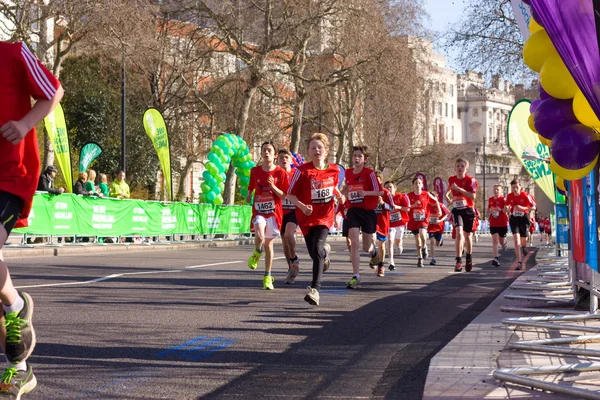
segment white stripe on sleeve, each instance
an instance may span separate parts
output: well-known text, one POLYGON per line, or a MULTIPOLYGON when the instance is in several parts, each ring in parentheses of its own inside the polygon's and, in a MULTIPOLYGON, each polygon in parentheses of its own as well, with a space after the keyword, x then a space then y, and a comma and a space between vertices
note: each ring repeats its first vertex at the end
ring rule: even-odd
POLYGON ((301 174, 300 170, 298 169, 297 168, 292 178, 292 180, 290 183, 290 185, 287 193, 290 195, 295 184, 299 178, 301 174))
POLYGON ((22 43, 21 53, 26 63, 29 70, 35 81, 38 86, 42 91, 47 98, 49 100, 53 98, 56 90, 43 71, 40 67, 37 59, 30 51, 24 43, 22 43))

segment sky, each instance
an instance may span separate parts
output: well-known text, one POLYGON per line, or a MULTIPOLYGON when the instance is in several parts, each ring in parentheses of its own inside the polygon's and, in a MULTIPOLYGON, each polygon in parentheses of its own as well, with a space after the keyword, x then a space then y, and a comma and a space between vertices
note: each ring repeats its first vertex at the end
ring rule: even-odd
MULTIPOLYGON (((425 0, 425 4, 426 10, 430 16, 432 29, 438 32, 442 32, 446 30, 448 26, 459 21, 462 13, 469 1, 470 0, 425 0)), ((452 54, 447 54, 438 46, 435 48, 447 57, 449 66, 455 67, 455 64, 452 59, 452 54)))

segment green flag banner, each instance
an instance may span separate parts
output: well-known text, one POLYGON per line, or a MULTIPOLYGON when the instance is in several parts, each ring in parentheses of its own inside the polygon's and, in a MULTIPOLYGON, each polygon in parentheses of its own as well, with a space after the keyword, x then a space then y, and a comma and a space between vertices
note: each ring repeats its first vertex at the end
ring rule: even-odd
POLYGON ((171 179, 170 149, 167 130, 165 122, 160 112, 154 108, 150 108, 144 113, 143 122, 146 132, 153 144, 158 156, 165 179, 169 198, 171 201, 173 198, 171 179))
POLYGON ((83 172, 87 170, 90 164, 101 154, 103 150, 97 143, 93 142, 87 142, 82 148, 80 152, 79 172, 83 172))
POLYGON ((53 146, 56 160, 65 180, 66 188, 66 192, 72 192, 72 172, 71 165, 70 150, 66 126, 63 109, 59 103, 53 111, 44 119, 45 127, 53 146))
POLYGON ((507 129, 509 145, 514 153, 524 166, 529 174, 536 183, 554 204, 556 204, 555 187, 555 180, 554 175, 549 167, 549 163, 541 160, 529 160, 523 159, 523 155, 528 155, 537 157, 541 159, 547 159, 550 155, 550 149, 544 144, 540 142, 537 133, 531 130, 528 124, 528 120, 530 113, 530 106, 531 102, 528 100, 520 100, 513 108, 509 116, 507 129))
POLYGON ((64 194, 59 196, 38 192, 34 197, 33 206, 29 219, 29 227, 14 229, 13 232, 32 235, 77 236, 153 236, 179 234, 188 235, 221 234, 236 234, 249 233, 252 214, 252 206, 226 206, 206 204, 171 203, 163 204, 158 202, 77 196, 64 194))

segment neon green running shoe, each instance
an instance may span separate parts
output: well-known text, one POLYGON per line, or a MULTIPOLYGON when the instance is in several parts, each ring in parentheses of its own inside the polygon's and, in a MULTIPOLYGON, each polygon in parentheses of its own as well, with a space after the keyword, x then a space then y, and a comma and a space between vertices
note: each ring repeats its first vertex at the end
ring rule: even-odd
POLYGON ((248 263, 248 267, 253 270, 255 270, 257 268, 262 252, 260 252, 255 249, 250 257, 249 256, 248 263))
POLYGON ((274 284, 273 286, 274 280, 274 278, 270 275, 265 275, 263 279, 263 289, 266 290, 274 290, 274 284))
POLYGON ((28 365, 26 371, 19 371, 14 368, 9 368, 5 369, 0 378, 0 398, 5 399, 10 399, 19 400, 23 394, 29 393, 36 387, 37 383, 35 375, 33 374, 31 366, 28 365))
POLYGON ((353 276, 350 281, 347 282, 347 288, 350 289, 355 289, 359 287, 361 282, 360 278, 353 276))

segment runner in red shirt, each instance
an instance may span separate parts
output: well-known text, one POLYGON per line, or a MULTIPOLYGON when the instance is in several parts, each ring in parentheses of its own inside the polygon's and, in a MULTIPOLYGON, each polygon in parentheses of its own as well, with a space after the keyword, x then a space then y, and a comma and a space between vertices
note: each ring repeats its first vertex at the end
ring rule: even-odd
POLYGON ((508 216, 505 211, 506 201, 503 195, 503 187, 499 183, 493 186, 494 195, 488 199, 488 210, 490 231, 493 241, 493 248, 494 258, 491 263, 496 267, 500 267, 498 245, 500 244, 505 251, 506 247, 506 243, 508 216))
POLYGON ((378 199, 383 193, 373 170, 364 166, 369 155, 368 146, 354 146, 352 156, 353 168, 346 170, 344 191, 349 207, 347 212, 350 242, 351 240, 353 276, 347 283, 347 288, 354 289, 360 286, 360 255, 358 246, 361 230, 362 232, 362 245, 364 251, 369 253, 373 264, 379 262, 377 247, 373 245, 373 235, 376 231, 377 218, 374 210, 378 203, 378 199))
POLYGON ((547 216, 544 221, 544 229, 546 241, 546 245, 550 245, 552 240, 552 229, 550 216, 547 216))
POLYGON ((448 180, 449 188, 446 194, 449 204, 452 204, 452 210, 454 225, 456 229, 455 251, 456 259, 455 272, 462 272, 462 262, 463 240, 466 253, 466 259, 465 270, 469 273, 472 269, 472 235, 475 217, 474 206, 478 184, 474 178, 466 174, 469 166, 469 162, 459 157, 455 162, 455 176, 451 176, 448 180))
POLYGON ((514 240, 515 253, 518 264, 516 270, 522 270, 522 256, 527 256, 527 238, 529 231, 529 226, 531 222, 529 218, 530 211, 535 210, 535 203, 532 197, 527 193, 521 190, 519 181, 515 179, 511 183, 511 192, 506 199, 506 209, 510 214, 509 222, 514 240))
POLYGON ((251 169, 247 200, 250 204, 254 191, 253 212, 252 222, 255 232, 255 249, 248 261, 249 269, 256 269, 263 250, 263 244, 265 249, 265 272, 263 280, 263 289, 268 290, 274 289, 271 271, 273 259, 273 239, 279 237, 282 220, 282 200, 286 195, 289 185, 289 174, 274 163, 275 155, 277 153, 275 145, 271 140, 261 144, 262 164, 251 169))
POLYGON ((394 209, 390 215, 389 246, 388 244, 389 258, 389 263, 388 267, 392 272, 395 268, 394 257, 395 252, 399 255, 403 253, 403 237, 406 224, 409 218, 408 213, 410 209, 410 202, 407 195, 396 191, 396 187, 394 183, 390 181, 386 181, 384 186, 390 193, 394 201, 394 209))
POLYGON ((334 196, 339 199, 341 195, 337 187, 340 172, 337 165, 326 163, 329 149, 329 142, 327 136, 321 133, 314 133, 309 139, 308 155, 312 161, 299 166, 293 177, 288 192, 289 199, 296 205, 297 220, 302 231, 309 254, 313 261, 313 277, 311 285, 307 290, 304 300, 313 305, 319 305, 320 298, 319 293, 323 271, 327 270, 329 266, 328 255, 330 248, 326 241, 330 228, 334 224, 335 212, 334 196))
MULTIPOLYGON (((288 263, 288 273, 285 280, 285 284, 293 284, 299 272, 299 260, 296 253, 296 240, 295 233, 298 226, 296 216, 296 208, 292 202, 286 197, 282 201, 282 206, 283 214, 281 227, 282 245, 285 257, 288 263)), ((278 153, 277 162, 278 166, 288 173, 290 180, 296 171, 291 168, 292 162, 292 155, 290 151, 286 149, 280 149, 278 153)))
POLYGON ((427 239, 427 230, 430 212, 429 207, 429 203, 437 204, 437 210, 436 215, 441 215, 441 211, 437 199, 428 192, 423 190, 423 183, 420 177, 415 177, 412 182, 413 184, 413 191, 407 194, 411 205, 410 207, 409 220, 406 228, 410 230, 415 237, 418 258, 417 267, 423 267, 423 259, 428 258, 427 239))
MULTIPOLYGON (((435 246, 443 246, 443 235, 445 222, 448 217, 450 212, 444 204, 438 202, 436 203, 430 203, 428 207, 430 215, 429 220, 429 224, 427 229, 431 246, 431 258, 430 265, 436 265, 435 252, 435 246), (442 212, 438 214, 438 210, 442 212)), ((437 201, 437 193, 433 192, 432 195, 437 201)))
POLYGON ((535 231, 536 220, 534 216, 531 216, 530 221, 529 231, 528 238, 528 244, 529 246, 533 246, 533 235, 535 231))
MULTIPOLYGON (((0 252, 14 226, 26 226, 40 172, 40 161, 35 126, 57 106, 64 93, 59 81, 29 50, 25 44, 0 42, 0 252), (35 105, 31 107, 31 97, 36 100, 35 105)), ((35 388, 36 380, 31 367, 26 361, 33 351, 36 343, 34 330, 32 324, 33 301, 27 293, 17 291, 13 285, 8 268, 0 254, 0 274, 2 281, 0 292, 4 314, 4 332, 10 332, 10 335, 0 335, 0 342, 10 367, 17 371, 10 380, 11 384, 0 386, 0 397, 20 398, 22 394, 27 393, 35 388)), ((10 376, 8 368, 3 376, 10 376)))
MULTIPOLYGON (((385 245, 388 240, 388 237, 390 229, 390 214, 394 209, 394 201, 392 196, 388 190, 384 188, 383 190, 384 194, 379 197, 377 206, 375 210, 377 217, 376 237, 379 255, 379 261, 377 271, 377 276, 382 278, 385 274, 384 269, 385 245)), ((378 174, 377 179, 381 186, 382 180, 378 174)))
POLYGON ((544 242, 545 234, 545 221, 544 217, 540 214, 538 214, 536 219, 537 219, 539 234, 540 232, 540 242, 544 242))

